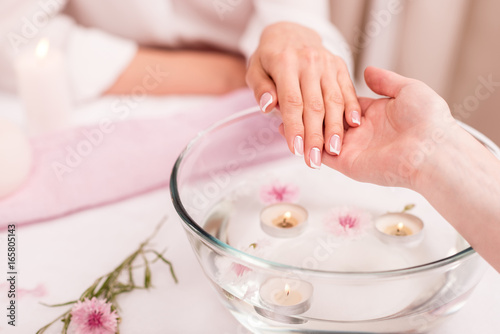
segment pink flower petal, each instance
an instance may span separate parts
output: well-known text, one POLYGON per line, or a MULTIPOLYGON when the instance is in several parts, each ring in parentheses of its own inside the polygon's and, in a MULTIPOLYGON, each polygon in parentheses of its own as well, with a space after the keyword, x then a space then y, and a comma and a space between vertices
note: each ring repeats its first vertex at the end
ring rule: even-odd
POLYGON ((94 297, 90 301, 87 297, 84 301, 78 301, 73 307, 71 312, 72 318, 71 317, 72 324, 76 326, 75 334, 114 334, 117 330, 117 322, 118 316, 115 310, 111 311, 112 304, 103 299, 98 299, 94 297))
POLYGON ((295 185, 291 184, 282 184, 276 181, 271 184, 262 186, 260 194, 261 201, 265 204, 272 204, 282 202, 290 202, 292 203, 297 201, 299 196, 300 192, 299 188, 295 185))
POLYGON ((235 274, 239 277, 240 277, 246 273, 251 271, 251 269, 241 264, 237 263, 233 263, 232 265, 232 269, 235 274))
POLYGON ((338 236, 349 236, 351 237, 361 235, 370 225, 371 217, 367 212, 353 208, 343 207, 339 207, 331 210, 327 215, 325 219, 325 227, 328 232, 338 236))

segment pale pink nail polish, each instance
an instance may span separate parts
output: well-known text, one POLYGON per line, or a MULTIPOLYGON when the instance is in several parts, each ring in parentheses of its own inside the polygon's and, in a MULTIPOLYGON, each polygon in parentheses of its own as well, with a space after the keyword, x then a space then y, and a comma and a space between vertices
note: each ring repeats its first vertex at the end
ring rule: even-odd
POLYGON ((336 134, 332 136, 330 140, 330 152, 334 154, 339 155, 340 154, 341 146, 340 137, 336 134))
POLYGON ((360 115, 358 111, 352 111, 351 116, 352 114, 352 122, 358 125, 360 125, 360 115))
POLYGON ((265 92, 261 97, 259 105, 261 110, 265 113, 267 108, 273 101, 273 97, 269 92, 265 92))
POLYGON ((310 163, 311 167, 316 169, 320 169, 321 163, 321 152, 319 148, 314 147, 314 148, 311 149, 310 156, 310 163))
POLYGON ((301 136, 296 136, 294 139, 294 151, 295 155, 299 156, 303 156, 304 152, 304 145, 303 140, 301 136))

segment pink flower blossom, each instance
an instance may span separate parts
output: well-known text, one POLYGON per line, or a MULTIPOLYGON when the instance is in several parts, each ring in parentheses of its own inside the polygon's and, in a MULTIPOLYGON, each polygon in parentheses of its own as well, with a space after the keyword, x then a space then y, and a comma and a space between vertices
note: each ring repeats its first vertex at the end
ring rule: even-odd
POLYGON ((86 297, 84 301, 78 301, 71 310, 72 319, 72 324, 77 325, 76 334, 114 334, 117 330, 117 322, 118 316, 115 310, 111 311, 111 306, 112 304, 103 299, 98 299, 94 297, 90 300, 86 297))
POLYGON ((364 232, 366 228, 370 226, 371 217, 367 212, 346 207, 333 208, 327 215, 325 219, 325 227, 329 233, 339 236, 346 236, 351 237, 358 236, 364 232))
POLYGON ((276 181, 271 184, 262 186, 260 193, 261 201, 266 204, 272 204, 280 202, 293 202, 297 201, 300 193, 299 189, 296 185, 290 184, 282 184, 276 181))
MULTIPOLYGON (((264 258, 268 249, 271 245, 270 240, 266 239, 260 239, 256 242, 251 244, 246 247, 242 247, 238 248, 251 255, 264 258)), ((231 268, 234 273, 239 277, 243 276, 245 273, 253 271, 248 267, 238 263, 232 263, 231 268)))
POLYGON ((237 276, 240 277, 246 273, 251 271, 251 269, 241 264, 237 263, 232 263, 232 269, 237 276))

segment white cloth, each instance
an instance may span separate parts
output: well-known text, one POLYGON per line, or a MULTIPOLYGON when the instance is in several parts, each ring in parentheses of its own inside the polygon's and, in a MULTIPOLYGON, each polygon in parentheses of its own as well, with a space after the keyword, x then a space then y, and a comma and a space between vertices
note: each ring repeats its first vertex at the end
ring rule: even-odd
POLYGON ((0 76, 0 89, 15 91, 15 75, 12 67, 14 60, 21 50, 32 50, 41 37, 49 37, 52 46, 66 53, 69 70, 69 77, 76 102, 95 98, 111 86, 136 53, 137 45, 177 48, 182 47, 213 47, 242 54, 248 58, 257 47, 261 33, 265 26, 278 21, 293 21, 314 29, 322 36, 324 44, 331 52, 340 56, 351 66, 350 52, 342 36, 329 20, 329 5, 327 0, 304 1, 300 0, 154 0, 146 2, 139 0, 2 0, 4 4, 0 11, 0 76))

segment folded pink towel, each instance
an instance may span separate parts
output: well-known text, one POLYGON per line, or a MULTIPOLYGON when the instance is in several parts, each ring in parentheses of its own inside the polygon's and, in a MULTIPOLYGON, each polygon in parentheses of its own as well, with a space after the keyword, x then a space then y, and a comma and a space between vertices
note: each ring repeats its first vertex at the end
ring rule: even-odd
POLYGON ((168 185, 170 173, 176 158, 189 141, 199 132, 215 122, 239 111, 255 105, 253 94, 246 89, 234 92, 202 108, 159 119, 133 120, 71 129, 66 131, 33 138, 32 143, 34 154, 34 170, 25 185, 14 194, 0 201, 0 229, 12 222, 23 224, 39 222, 67 215, 82 210, 118 201, 168 185))

